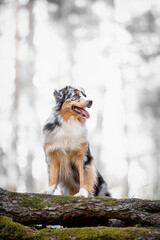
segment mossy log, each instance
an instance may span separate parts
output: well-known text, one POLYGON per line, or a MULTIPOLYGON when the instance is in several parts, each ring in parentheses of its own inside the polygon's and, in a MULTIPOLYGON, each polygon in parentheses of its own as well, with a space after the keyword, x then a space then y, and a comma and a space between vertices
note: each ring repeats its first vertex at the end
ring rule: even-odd
POLYGON ((82 239, 91 240, 98 240, 102 239, 111 240, 129 240, 136 239, 136 240, 140 239, 144 240, 148 239, 152 239, 157 240, 155 239, 160 239, 160 231, 154 229, 146 228, 148 229, 142 228, 130 227, 124 228, 102 227, 96 227, 74 228, 69 228, 53 230, 49 229, 36 230, 36 229, 24 226, 18 223, 13 222, 10 218, 2 216, 1 218, 0 216, 0 239, 5 240, 12 240, 10 239, 19 240, 43 240, 41 239, 46 240, 53 239, 51 240, 65 239, 84 240, 82 239))
POLYGON ((80 198, 69 196, 55 196, 39 194, 25 193, 15 193, 0 189, 0 216, 6 216, 11 217, 13 221, 26 225, 44 224, 47 225, 61 225, 65 227, 70 227, 103 226, 112 226, 115 220, 120 221, 120 225, 127 226, 134 226, 151 227, 151 226, 160 228, 160 201, 143 200, 139 199, 121 199, 119 200, 107 197, 84 198, 80 198))

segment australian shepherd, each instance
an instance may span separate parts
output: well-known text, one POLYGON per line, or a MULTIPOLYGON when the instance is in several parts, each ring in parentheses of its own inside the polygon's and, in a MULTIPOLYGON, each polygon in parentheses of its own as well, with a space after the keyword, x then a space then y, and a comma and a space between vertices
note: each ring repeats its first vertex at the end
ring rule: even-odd
POLYGON ((56 104, 52 111, 50 116, 46 122, 43 129, 44 135, 44 148, 46 159, 48 166, 49 180, 48 187, 44 193, 57 195, 56 194, 80 196, 86 197, 93 196, 110 196, 106 183, 100 174, 95 168, 93 164, 93 158, 91 154, 87 137, 86 121, 90 116, 86 109, 91 107, 93 102, 87 99, 87 96, 82 88, 76 88, 69 86, 67 86, 59 91, 55 90, 53 94, 55 98, 56 104))

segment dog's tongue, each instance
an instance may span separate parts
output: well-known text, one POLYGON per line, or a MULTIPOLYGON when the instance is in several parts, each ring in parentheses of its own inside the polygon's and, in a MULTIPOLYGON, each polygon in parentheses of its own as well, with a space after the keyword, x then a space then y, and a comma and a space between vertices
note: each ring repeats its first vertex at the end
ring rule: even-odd
POLYGON ((90 118, 90 117, 89 113, 85 110, 81 108, 77 108, 78 112, 85 116, 86 118, 90 118))

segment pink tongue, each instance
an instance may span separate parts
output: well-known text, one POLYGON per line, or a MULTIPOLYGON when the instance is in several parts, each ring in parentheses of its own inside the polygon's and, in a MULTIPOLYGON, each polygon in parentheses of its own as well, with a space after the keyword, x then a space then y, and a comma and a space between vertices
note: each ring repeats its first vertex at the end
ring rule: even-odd
POLYGON ((77 111, 78 109, 78 113, 79 112, 85 116, 86 118, 90 118, 90 116, 88 112, 86 110, 78 108, 77 111))

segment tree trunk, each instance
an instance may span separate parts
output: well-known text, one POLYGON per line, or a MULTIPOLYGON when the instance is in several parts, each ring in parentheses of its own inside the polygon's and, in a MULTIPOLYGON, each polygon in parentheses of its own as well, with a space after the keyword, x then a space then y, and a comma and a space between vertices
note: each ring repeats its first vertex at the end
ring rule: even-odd
POLYGON ((118 200, 111 198, 107 197, 85 198, 78 198, 70 196, 55 196, 38 194, 20 193, 9 192, 0 188, 0 194, 1 198, 0 203, 0 211, 1 215, 11 217, 15 221, 26 225, 43 224, 47 225, 52 224, 52 225, 56 224, 61 225, 65 227, 73 227, 96 226, 102 225, 103 226, 111 226, 118 222, 120 226, 137 226, 150 227, 148 226, 160 227, 160 201, 143 200, 139 199, 122 199, 118 200))

